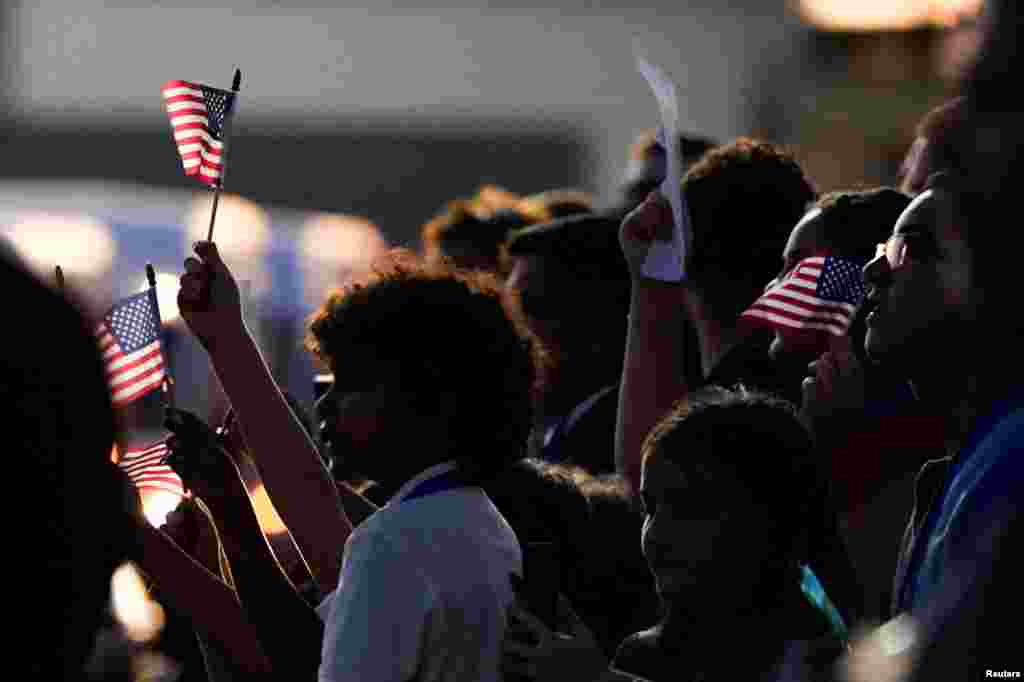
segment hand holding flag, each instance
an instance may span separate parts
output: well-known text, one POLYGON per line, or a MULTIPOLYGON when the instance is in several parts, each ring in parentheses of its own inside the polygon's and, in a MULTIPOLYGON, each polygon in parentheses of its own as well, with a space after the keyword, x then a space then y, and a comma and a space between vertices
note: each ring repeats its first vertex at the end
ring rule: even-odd
POLYGON ((833 336, 829 335, 829 350, 821 354, 819 358, 808 365, 809 377, 804 379, 801 385, 802 393, 801 415, 813 420, 823 416, 832 416, 845 411, 863 412, 866 400, 866 380, 862 365, 853 352, 849 336, 833 336))
POLYGON ((861 273, 862 264, 841 257, 827 255, 808 258, 799 262, 790 274, 770 288, 739 316, 741 324, 770 327, 806 348, 821 351, 827 349, 829 336, 841 336, 846 334, 855 313, 864 298, 866 290, 861 273))
POLYGON ((240 289, 233 275, 220 257, 216 245, 212 242, 200 241, 193 246, 197 257, 188 257, 184 264, 185 272, 180 279, 180 286, 177 299, 180 312, 191 330, 209 352, 220 339, 234 340, 237 334, 245 329, 242 310, 240 289))

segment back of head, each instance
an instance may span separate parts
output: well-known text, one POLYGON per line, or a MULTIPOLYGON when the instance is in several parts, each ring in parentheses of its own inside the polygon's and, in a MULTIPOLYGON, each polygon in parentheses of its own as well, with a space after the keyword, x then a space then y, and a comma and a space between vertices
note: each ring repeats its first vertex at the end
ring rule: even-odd
MULTIPOLYGON (((659 186, 666 176, 667 166, 665 151, 657 141, 657 130, 648 129, 641 132, 629 147, 629 159, 622 190, 624 197, 623 211, 627 211, 639 204, 647 194, 659 186)), ((710 137, 692 133, 680 133, 678 139, 682 166, 684 170, 697 162, 708 152, 720 144, 710 137)))
MULTIPOLYGON (((863 191, 835 192, 824 195, 815 203, 815 207, 821 209, 820 218, 823 222, 823 236, 832 255, 852 260, 862 266, 874 258, 877 245, 886 241, 892 233, 895 223, 911 201, 910 196, 892 188, 882 187, 863 191)), ((852 338, 852 349, 859 358, 865 360, 864 339, 867 330, 865 320, 868 310, 862 306, 854 316, 847 334, 852 338)), ((867 365, 870 377, 877 390, 890 391, 893 383, 901 383, 903 378, 886 371, 870 371, 871 365, 867 365)))
POLYGON ((557 189, 542 192, 525 197, 519 205, 519 210, 534 219, 532 222, 544 222, 583 213, 594 212, 594 197, 583 191, 568 189, 557 189))
POLYGON ((618 221, 608 214, 582 213, 517 230, 510 235, 507 250, 513 261, 519 258, 535 261, 538 270, 526 279, 516 277, 515 285, 524 310, 531 319, 557 323, 557 338, 548 341, 568 353, 587 351, 595 362, 615 373, 621 364, 630 291, 628 268, 618 242, 618 221))
POLYGON ((829 246, 831 254, 858 261, 863 265, 874 257, 877 244, 885 242, 891 234, 896 221, 911 202, 911 196, 892 188, 881 187, 862 191, 834 192, 822 196, 813 206, 822 210, 820 216, 824 223, 824 240, 829 246))
POLYGON ((114 438, 114 419, 97 345, 84 319, 74 306, 39 282, 19 264, 0 256, 0 275, 6 294, 34 319, 31 326, 4 335, 0 357, 0 397, 6 417, 5 440, 10 479, 31 504, 13 526, 20 558, 13 563, 16 573, 11 585, 32 595, 32 608, 20 611, 14 623, 18 638, 8 646, 17 660, 26 662, 42 679, 78 677, 105 615, 113 569, 130 555, 132 536, 124 476, 109 460, 114 438))
POLYGON ((511 256, 540 256, 581 286, 588 288, 599 287, 608 292, 615 291, 620 293, 624 286, 628 293, 628 269, 618 243, 618 223, 611 215, 587 212, 574 214, 517 230, 511 233, 508 242, 508 251, 511 256))
POLYGON ((570 474, 558 466, 534 459, 523 459, 515 462, 496 477, 483 483, 484 489, 515 532, 522 546, 538 542, 552 542, 556 544, 563 568, 562 592, 569 593, 571 578, 578 572, 588 528, 589 514, 586 499, 579 490, 570 474))
MULTIPOLYGON (((426 223, 421 230, 421 239, 425 255, 432 261, 448 259, 454 266, 498 272, 503 270, 502 246, 510 231, 549 218, 546 212, 535 215, 519 196, 491 186, 484 186, 471 199, 461 199, 448 202, 443 211, 426 223)), ((532 210, 544 209, 539 205, 532 210)))
POLYGON ((444 264, 429 264, 408 253, 394 252, 387 262, 380 264, 371 274, 342 291, 334 292, 312 317, 306 347, 324 361, 336 374, 354 382, 373 381, 373 377, 359 377, 359 371, 373 372, 385 367, 401 379, 403 388, 425 415, 435 413, 441 397, 455 409, 458 418, 450 422, 451 453, 467 468, 483 475, 495 472, 524 454, 527 436, 532 424, 534 399, 542 381, 543 353, 537 340, 528 330, 515 301, 488 272, 456 270, 444 264), (373 358, 372 367, 361 367, 353 358, 373 358))
POLYGON ((965 97, 957 97, 942 104, 929 111, 918 125, 917 135, 929 141, 929 173, 947 171, 962 173, 966 170, 960 148, 958 137, 962 134, 967 115, 967 101, 965 97))
POLYGON ((612 655, 626 636, 651 626, 658 618, 660 607, 651 573, 640 549, 639 537, 644 520, 628 482, 620 475, 593 476, 584 472, 577 475, 577 481, 590 506, 591 522, 590 545, 580 582, 578 598, 574 603, 583 618, 593 629, 603 647, 612 655))
POLYGON ((744 138, 710 151, 684 176, 683 187, 691 218, 692 242, 690 282, 702 295, 712 315, 722 322, 731 323, 757 296, 777 272, 779 259, 789 234, 816 195, 813 187, 794 157, 773 145, 744 138))

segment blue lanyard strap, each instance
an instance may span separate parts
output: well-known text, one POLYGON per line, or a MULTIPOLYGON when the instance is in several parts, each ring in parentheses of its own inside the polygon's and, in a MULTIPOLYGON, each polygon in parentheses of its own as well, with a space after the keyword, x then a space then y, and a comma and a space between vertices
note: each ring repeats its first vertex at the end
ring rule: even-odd
POLYGON ((448 471, 421 482, 402 498, 402 502, 465 486, 466 485, 457 475, 455 471, 448 471))
POLYGON ((838 609, 828 596, 822 584, 813 571, 808 565, 802 563, 799 565, 801 572, 801 578, 800 589, 811 605, 823 615, 827 621, 833 634, 846 646, 849 641, 849 631, 838 609))

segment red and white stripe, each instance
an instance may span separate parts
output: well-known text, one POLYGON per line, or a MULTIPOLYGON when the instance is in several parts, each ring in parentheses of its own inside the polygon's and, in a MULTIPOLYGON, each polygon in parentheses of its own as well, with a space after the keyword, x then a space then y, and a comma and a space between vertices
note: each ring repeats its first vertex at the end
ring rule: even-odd
POLYGON ((118 466, 125 472, 138 489, 154 489, 173 493, 180 496, 185 494, 183 483, 178 475, 167 465, 160 461, 169 453, 165 440, 144 448, 135 450, 127 450, 118 462, 118 466))
POLYGON ((193 176, 209 184, 216 184, 222 173, 222 159, 223 143, 211 136, 208 126, 208 113, 201 88, 195 84, 184 81, 168 81, 164 86, 162 91, 174 135, 182 161, 185 174, 193 176))
POLYGON ((795 329, 820 330, 839 336, 846 333, 856 308, 851 304, 819 298, 816 293, 825 262, 825 257, 814 257, 803 260, 791 274, 763 295, 740 316, 750 321, 762 321, 795 329))
POLYGON ((124 353, 104 323, 98 325, 95 333, 103 361, 112 402, 115 407, 121 407, 160 387, 165 377, 165 365, 160 343, 158 339, 132 353, 124 353))

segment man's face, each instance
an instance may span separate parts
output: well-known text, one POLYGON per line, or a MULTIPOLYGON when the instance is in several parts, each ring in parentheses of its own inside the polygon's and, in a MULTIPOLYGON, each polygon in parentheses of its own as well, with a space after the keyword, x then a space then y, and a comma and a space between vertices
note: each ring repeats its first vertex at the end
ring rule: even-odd
POLYGON ((959 223, 954 217, 952 198, 946 190, 930 189, 919 195, 901 215, 886 248, 890 256, 880 254, 864 267, 864 277, 869 289, 866 305, 871 312, 867 318, 866 352, 874 359, 911 364, 932 363, 940 356, 964 347, 959 343, 968 339, 974 316, 974 297, 972 291, 971 255, 959 223))

